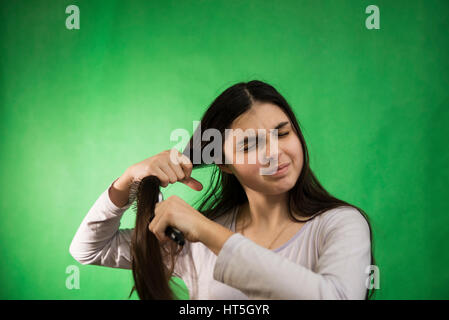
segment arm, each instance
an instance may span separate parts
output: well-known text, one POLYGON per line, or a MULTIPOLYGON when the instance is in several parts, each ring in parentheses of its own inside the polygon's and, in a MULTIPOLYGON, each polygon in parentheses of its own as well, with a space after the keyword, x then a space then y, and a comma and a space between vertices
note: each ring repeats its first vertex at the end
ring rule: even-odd
POLYGON ((201 242, 211 250, 216 255, 218 255, 223 246, 228 239, 234 234, 231 230, 216 222, 208 219, 207 223, 203 224, 201 229, 199 238, 201 242))
MULTIPOLYGON (((115 268, 132 269, 132 259, 130 249, 132 236, 134 229, 119 229, 120 224, 120 220, 123 214, 131 205, 132 201, 127 203, 119 208, 115 203, 125 203, 128 196, 122 194, 125 193, 129 194, 129 189, 120 185, 120 178, 118 178, 100 195, 83 220, 76 233, 70 245, 69 252, 76 260, 82 264, 98 265, 115 268)), ((179 263, 175 264, 173 275, 183 279, 184 266, 183 261, 187 257, 186 253, 190 250, 190 245, 187 241, 178 259, 179 263)), ((166 264, 170 265, 165 255, 163 258, 166 264)), ((185 272, 191 272, 187 268, 185 272)))
POLYGON ((323 222, 322 234, 324 239, 319 245, 319 257, 315 272, 295 263, 284 257, 251 241, 238 233, 232 235, 224 244, 218 254, 213 274, 214 279, 240 290, 251 299, 296 299, 300 300, 325 299, 364 299, 366 292, 365 281, 367 276, 363 272, 370 263, 370 240, 369 227, 363 216, 356 209, 344 209, 328 216, 323 222))
POLYGON ((70 254, 80 263, 85 264, 99 265, 116 268, 131 269, 130 245, 133 229, 119 229, 120 224, 120 220, 123 214, 131 205, 131 203, 127 203, 120 208, 111 201, 110 194, 114 184, 118 179, 116 179, 107 190, 104 191, 96 201, 83 220, 76 233, 71 243, 69 250, 70 254))

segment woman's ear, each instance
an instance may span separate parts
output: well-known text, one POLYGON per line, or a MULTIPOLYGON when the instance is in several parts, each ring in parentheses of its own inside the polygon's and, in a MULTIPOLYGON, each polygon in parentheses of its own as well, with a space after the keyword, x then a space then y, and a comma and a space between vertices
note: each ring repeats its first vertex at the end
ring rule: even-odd
POLYGON ((229 169, 227 165, 221 164, 217 164, 221 171, 225 172, 229 174, 233 174, 233 172, 229 169))

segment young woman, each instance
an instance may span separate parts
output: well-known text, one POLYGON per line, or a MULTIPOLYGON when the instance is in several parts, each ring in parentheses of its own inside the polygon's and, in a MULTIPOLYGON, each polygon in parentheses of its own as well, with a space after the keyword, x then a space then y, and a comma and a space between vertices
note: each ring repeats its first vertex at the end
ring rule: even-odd
POLYGON ((84 218, 71 243, 70 252, 79 263, 131 269, 140 299, 174 299, 168 283, 173 275, 182 278, 188 287, 191 299, 368 299, 368 267, 374 264, 371 227, 366 214, 359 208, 330 195, 319 182, 310 168, 307 148, 297 120, 288 103, 275 88, 266 83, 254 80, 246 83, 238 83, 230 87, 214 100, 200 120, 201 130, 216 129, 222 134, 224 153, 214 156, 214 163, 194 162, 193 154, 199 144, 201 155, 210 142, 194 143, 194 133, 186 149, 191 151, 188 157, 178 152, 180 162, 171 162, 169 149, 131 166, 102 193, 84 218), (158 203, 159 188, 178 181, 198 191, 202 190, 202 184, 191 176, 192 170, 210 165, 214 169, 209 188, 196 209, 175 195, 158 203), (266 145, 264 149, 250 139, 235 141, 226 135, 226 129, 266 129, 266 145), (133 193, 137 194, 137 209, 136 226, 132 229, 119 229, 121 216, 133 204, 133 193), (260 174, 260 169, 269 166, 263 161, 250 162, 251 153, 263 152, 265 159, 276 164, 276 174, 260 174), (185 246, 179 247, 163 233, 169 225, 184 233, 185 246), (277 148, 269 151, 270 129, 277 129, 277 148), (244 163, 234 161, 240 156, 244 163))

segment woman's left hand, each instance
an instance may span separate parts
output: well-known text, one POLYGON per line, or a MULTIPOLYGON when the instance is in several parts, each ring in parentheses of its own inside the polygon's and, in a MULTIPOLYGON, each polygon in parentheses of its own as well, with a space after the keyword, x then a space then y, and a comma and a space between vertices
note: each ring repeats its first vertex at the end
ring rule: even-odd
POLYGON ((173 195, 160 202, 156 203, 155 210, 155 216, 148 227, 151 232, 155 234, 155 235, 161 243, 165 243, 171 239, 165 235, 165 231, 168 226, 174 227, 183 233, 185 239, 191 242, 200 242, 201 230, 204 230, 205 225, 212 221, 191 206, 178 196, 173 195))

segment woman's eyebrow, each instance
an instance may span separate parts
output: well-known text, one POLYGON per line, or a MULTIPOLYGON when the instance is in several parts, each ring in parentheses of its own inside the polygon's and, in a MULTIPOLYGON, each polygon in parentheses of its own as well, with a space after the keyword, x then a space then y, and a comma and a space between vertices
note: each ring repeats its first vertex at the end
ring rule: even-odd
MULTIPOLYGON (((251 136, 250 135, 249 140, 248 137, 244 137, 244 139, 239 142, 238 141, 238 145, 243 145, 248 143, 248 140, 250 141, 251 141, 255 140, 258 136, 256 132, 255 136, 251 136)), ((273 129, 280 129, 290 123, 289 121, 283 121, 285 122, 281 122, 273 129)))
POLYGON ((277 125, 274 129, 279 129, 283 127, 288 124, 289 124, 289 121, 284 121, 286 122, 282 122, 277 125))

